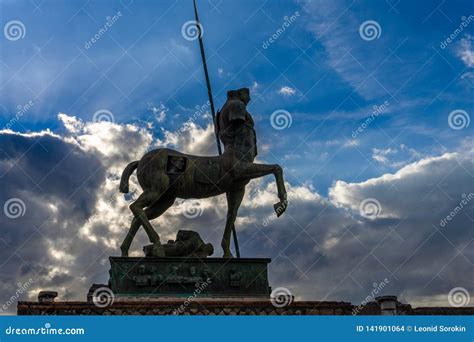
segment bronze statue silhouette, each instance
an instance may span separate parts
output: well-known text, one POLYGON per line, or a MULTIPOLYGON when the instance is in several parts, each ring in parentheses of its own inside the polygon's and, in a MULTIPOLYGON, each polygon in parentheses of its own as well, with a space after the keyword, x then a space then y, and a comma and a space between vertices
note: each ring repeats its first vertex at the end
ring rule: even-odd
MULTIPOLYGON (((227 100, 222 109, 216 116, 216 127, 217 133, 224 146, 224 153, 220 156, 206 157, 184 154, 168 148, 158 148, 147 153, 138 161, 131 162, 123 171, 120 184, 120 192, 129 193, 128 184, 130 176, 136 168, 138 181, 144 192, 130 205, 130 209, 134 215, 130 229, 121 246, 122 256, 127 256, 131 243, 139 228, 143 226, 151 243, 155 244, 154 250, 160 250, 160 238, 149 221, 158 217, 171 207, 177 198, 187 199, 194 198, 198 199, 211 197, 226 193, 228 208, 225 228, 221 244, 224 257, 228 258, 232 257, 230 249, 230 239, 235 220, 245 192, 245 187, 250 180, 272 174, 275 176, 278 192, 279 202, 273 206, 278 217, 285 211, 288 204, 282 169, 278 164, 259 164, 252 162, 257 154, 256 138, 253 119, 246 107, 250 100, 249 88, 243 88, 238 90, 232 90, 227 93, 227 100)), ((162 248, 161 256, 166 256, 162 248)))

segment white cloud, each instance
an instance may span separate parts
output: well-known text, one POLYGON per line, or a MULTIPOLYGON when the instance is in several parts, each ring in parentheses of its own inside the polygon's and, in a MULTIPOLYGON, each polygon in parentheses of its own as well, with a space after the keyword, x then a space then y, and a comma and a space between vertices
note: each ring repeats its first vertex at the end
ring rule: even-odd
POLYGON ((395 217, 399 218, 414 217, 425 218, 427 222, 438 223, 434 217, 442 214, 453 200, 469 190, 464 186, 472 181, 472 176, 466 170, 474 169, 474 163, 471 159, 472 153, 465 155, 454 153, 446 153, 437 157, 429 157, 410 164, 391 174, 387 174, 358 183, 349 183, 338 180, 329 190, 329 198, 336 206, 350 209, 357 213, 361 202, 367 198, 375 198, 381 203, 385 217, 395 217), (449 188, 445 189, 445 182, 449 183, 449 188), (438 211, 436 215, 434 211, 435 207, 438 211), (437 194, 434 198, 431 194, 437 194))
POLYGON ((254 81, 250 89, 251 93, 255 92, 260 86, 256 81, 254 81))
POLYGON ((295 89, 288 86, 282 86, 277 92, 282 95, 285 96, 291 96, 296 94, 296 90, 295 89))
POLYGON ((163 123, 166 118, 166 114, 168 110, 168 108, 162 104, 158 105, 160 106, 149 105, 149 109, 152 113, 155 119, 158 123, 163 123))
POLYGON ((391 148, 385 149, 381 149, 373 148, 373 153, 372 158, 377 161, 383 164, 388 164, 388 162, 387 155, 388 155, 395 152, 391 148))
POLYGON ((474 38, 474 37, 470 35, 466 35, 466 37, 462 39, 461 38, 460 47, 458 53, 459 56, 462 60, 466 66, 471 68, 474 67, 474 50, 472 46, 472 42, 474 38))
POLYGON ((217 154, 217 149, 215 137, 214 128, 212 124, 209 124, 204 128, 198 125, 194 122, 189 122, 186 126, 176 132, 164 131, 165 138, 156 142, 156 146, 175 148, 185 153, 191 154, 212 156, 217 154))
POLYGON ((343 145, 343 147, 348 148, 352 148, 360 145, 360 141, 356 139, 348 139, 343 145))
POLYGON ((68 131, 64 138, 64 140, 75 144, 85 151, 97 153, 101 158, 105 166, 110 169, 111 167, 116 173, 125 164, 140 157, 153 142, 153 138, 150 132, 143 128, 130 124, 120 124, 102 121, 100 122, 85 122, 73 116, 69 116, 61 113, 57 117, 65 126, 68 131))
POLYGON ((388 148, 384 149, 372 148, 372 158, 381 164, 389 167, 396 168, 400 168, 416 160, 420 159, 424 156, 418 152, 414 149, 410 148, 403 144, 402 144, 397 148, 388 148))

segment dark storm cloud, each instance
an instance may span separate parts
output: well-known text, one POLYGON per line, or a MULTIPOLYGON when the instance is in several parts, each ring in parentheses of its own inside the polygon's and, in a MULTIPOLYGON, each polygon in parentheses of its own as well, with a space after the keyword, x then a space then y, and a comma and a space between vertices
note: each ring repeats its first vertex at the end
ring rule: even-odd
POLYGON ((104 169, 95 155, 85 153, 75 145, 65 142, 56 136, 48 134, 28 135, 0 134, 0 176, 1 183, 0 202, 2 211, 0 217, 1 234, 0 263, 0 271, 3 290, 0 294, 0 303, 5 303, 17 289, 18 283, 26 281, 30 278, 35 279, 30 288, 53 288, 74 281, 74 274, 65 265, 61 265, 63 260, 51 260, 51 255, 48 251, 52 248, 62 251, 81 253, 82 245, 79 249, 74 242, 79 229, 90 215, 96 204, 95 188, 104 180, 104 169), (6 215, 4 204, 13 199, 19 203, 24 203, 22 216, 11 218, 6 215))
POLYGON ((261 237, 260 241, 253 243, 255 249, 266 239, 271 239, 276 245, 274 250, 273 275, 278 285, 290 284, 295 293, 307 298, 342 300, 359 302, 371 292, 374 283, 381 283, 386 277, 390 284, 384 289, 385 293, 395 294, 413 303, 420 302, 423 297, 433 297, 432 305, 438 303, 447 304, 447 293, 454 287, 463 287, 473 293, 474 237, 474 165, 472 151, 464 151, 426 159, 403 168, 393 175, 387 175, 360 183, 337 182, 330 190, 331 207, 317 201, 306 201, 294 204, 287 213, 294 219, 275 220, 267 231, 268 237, 261 237), (360 216, 359 205, 367 198, 377 199, 381 207, 380 215, 373 220, 360 216), (451 213, 455 213, 447 224, 442 225, 440 220, 451 213), (296 277, 286 277, 289 273, 296 277))

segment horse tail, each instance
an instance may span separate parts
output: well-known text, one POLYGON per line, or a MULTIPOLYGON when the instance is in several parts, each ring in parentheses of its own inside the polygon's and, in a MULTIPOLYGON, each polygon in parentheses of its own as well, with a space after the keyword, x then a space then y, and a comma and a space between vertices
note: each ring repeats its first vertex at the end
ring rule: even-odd
POLYGON ((124 170, 121 177, 119 189, 121 193, 128 193, 129 191, 129 180, 130 176, 134 171, 137 168, 139 161, 135 161, 130 163, 129 163, 124 170))

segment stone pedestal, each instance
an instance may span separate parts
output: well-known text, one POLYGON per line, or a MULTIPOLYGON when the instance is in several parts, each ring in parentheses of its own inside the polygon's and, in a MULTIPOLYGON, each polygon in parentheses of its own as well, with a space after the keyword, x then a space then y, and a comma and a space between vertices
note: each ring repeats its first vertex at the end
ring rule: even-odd
MULTIPOLYGON (((22 301, 18 302, 17 315, 353 315, 355 308, 359 310, 357 315, 382 315, 381 309, 377 302, 371 302, 365 305, 362 310, 357 306, 347 302, 335 301, 297 301, 289 302, 284 306, 267 299, 235 298, 196 298, 190 296, 186 298, 166 297, 111 297, 105 302, 96 302, 91 298, 86 301, 60 301, 46 302, 22 301)), ((397 315, 474 315, 474 307, 432 307, 412 308, 410 304, 402 304, 397 302, 397 315)), ((104 289, 104 285, 96 284, 95 289, 104 289)))
POLYGON ((236 258, 232 259, 214 258, 168 257, 110 257, 111 264, 109 285, 115 296, 126 297, 186 297, 191 295, 197 297, 269 298, 271 291, 268 281, 267 265, 270 263, 270 259, 254 258, 236 258))

